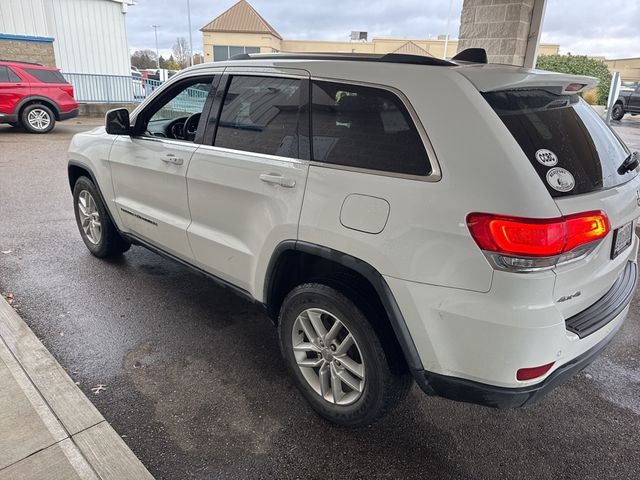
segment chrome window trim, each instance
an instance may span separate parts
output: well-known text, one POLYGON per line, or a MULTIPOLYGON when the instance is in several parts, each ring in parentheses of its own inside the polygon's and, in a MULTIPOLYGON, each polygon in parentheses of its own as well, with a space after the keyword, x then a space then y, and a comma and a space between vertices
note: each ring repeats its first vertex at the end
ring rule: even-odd
MULTIPOLYGON (((311 81, 322 81, 375 88, 385 90, 397 96, 407 110, 417 130, 425 148, 432 171, 429 175, 416 175, 357 167, 329 163, 312 160, 310 165, 327 168, 350 171, 375 175, 407 179, 429 182, 436 182, 440 181, 442 177, 441 168, 433 146, 422 123, 419 118, 415 110, 404 93, 394 87, 381 84, 336 78, 324 77, 318 77, 311 75, 311 81)), ((310 100, 312 104, 312 87, 310 90, 310 100)))
POLYGON ((236 75, 251 76, 265 76, 275 78, 284 78, 309 79, 311 74, 307 70, 296 68, 270 67, 258 67, 236 66, 227 66, 225 72, 225 74, 232 76, 236 75))
POLYGON ((198 150, 198 151, 202 149, 213 151, 213 152, 228 153, 253 157, 261 159, 286 162, 304 165, 309 165, 313 163, 308 160, 301 159, 261 153, 215 146, 206 145, 200 144, 198 150))

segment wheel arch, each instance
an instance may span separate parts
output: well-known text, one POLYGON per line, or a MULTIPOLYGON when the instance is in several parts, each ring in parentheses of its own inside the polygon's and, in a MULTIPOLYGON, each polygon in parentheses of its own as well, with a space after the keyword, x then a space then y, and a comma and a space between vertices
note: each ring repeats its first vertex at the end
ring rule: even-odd
MULTIPOLYGON (((386 350, 399 349, 406 365, 412 373, 423 370, 423 365, 404 318, 390 288, 382 275, 370 264, 349 254, 324 246, 302 241, 289 240, 281 243, 275 249, 268 266, 264 286, 263 300, 269 316, 276 322, 282 302, 291 289, 302 283, 319 279, 323 283, 327 283, 349 297, 352 284, 338 281, 337 273, 350 275, 357 287, 366 294, 376 295, 370 308, 379 308, 385 317, 386 325, 373 325, 393 338, 384 346, 386 350)), ((350 298, 355 303, 355 298, 350 298)))
POLYGON ((40 96, 28 96, 23 99, 17 106, 16 111, 18 118, 20 118, 24 109, 28 106, 34 104, 42 104, 46 106, 51 109, 53 113, 56 120, 60 120, 60 109, 56 103, 51 99, 46 97, 40 96))
POLYGON ((107 211, 109 218, 117 230, 122 235, 117 223, 114 221, 114 217, 108 203, 106 202, 100 187, 93 172, 89 166, 74 160, 69 160, 67 168, 68 174, 68 179, 71 192, 73 193, 75 184, 80 177, 85 176, 89 178, 93 183, 99 195, 101 200, 107 211))

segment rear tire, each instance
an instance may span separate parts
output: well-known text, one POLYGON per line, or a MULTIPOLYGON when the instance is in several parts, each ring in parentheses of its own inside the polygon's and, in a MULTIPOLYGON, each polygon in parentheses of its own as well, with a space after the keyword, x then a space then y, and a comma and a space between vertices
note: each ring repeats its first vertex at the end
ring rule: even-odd
POLYGON ((101 258, 113 257, 121 254, 129 249, 131 244, 120 235, 111 220, 109 214, 95 185, 89 178, 82 176, 75 183, 73 191, 74 211, 78 228, 85 245, 94 256, 101 258))
POLYGON ((618 121, 622 119, 623 118, 625 114, 623 106, 621 103, 616 103, 612 108, 611 118, 614 120, 618 121))
POLYGON ((359 308, 342 293, 326 285, 314 283, 298 286, 289 293, 282 304, 278 328, 281 350, 288 368, 298 388, 314 410, 322 417, 336 424, 355 427, 369 425, 382 417, 406 396, 412 384, 412 376, 407 372, 393 373, 380 341, 373 328, 359 308), (349 348, 342 345, 350 335, 353 341, 349 348), (332 334, 337 323, 337 330, 332 334))
POLYGON ((20 122, 29 133, 42 134, 50 132, 55 127, 55 116, 50 108, 42 104, 32 104, 25 107, 20 114, 20 122))

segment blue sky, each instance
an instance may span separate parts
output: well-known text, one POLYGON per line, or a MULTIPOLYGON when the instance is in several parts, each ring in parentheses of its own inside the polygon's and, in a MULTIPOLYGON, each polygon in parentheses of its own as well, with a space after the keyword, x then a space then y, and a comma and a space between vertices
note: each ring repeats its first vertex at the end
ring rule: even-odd
MULTIPOLYGON (((449 0, 307 0, 248 0, 253 6, 284 38, 346 40, 351 30, 368 31, 370 39, 376 36, 390 36, 410 38, 424 38, 446 33, 449 0)), ((562 53, 598 55, 614 58, 640 56, 640 0, 548 0, 542 42, 560 43, 562 53)), ((158 32, 161 53, 167 54, 178 36, 188 37, 186 0, 136 0, 136 5, 131 7, 127 15, 129 43, 132 50, 148 48, 155 49, 155 39, 152 24, 161 25, 158 32)), ((200 28, 235 3, 235 0, 191 0, 194 51, 199 52, 203 49, 200 28)), ((450 28, 450 37, 457 37, 463 0, 453 0, 450 28)))

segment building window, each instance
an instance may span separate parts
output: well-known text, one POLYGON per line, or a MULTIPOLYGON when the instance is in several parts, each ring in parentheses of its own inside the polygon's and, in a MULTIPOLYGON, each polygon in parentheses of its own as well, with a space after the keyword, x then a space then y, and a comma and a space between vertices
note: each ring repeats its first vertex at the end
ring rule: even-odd
POLYGON ((222 61, 227 60, 232 57, 236 55, 245 53, 249 54, 254 53, 260 53, 260 47, 240 46, 225 46, 213 46, 213 61, 222 61))

